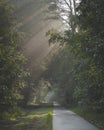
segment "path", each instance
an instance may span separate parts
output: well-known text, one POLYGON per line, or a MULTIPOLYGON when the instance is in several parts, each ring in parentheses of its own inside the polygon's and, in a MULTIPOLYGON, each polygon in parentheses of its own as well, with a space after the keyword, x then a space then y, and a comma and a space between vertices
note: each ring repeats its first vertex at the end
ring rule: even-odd
POLYGON ((82 118, 71 111, 65 110, 67 109, 57 107, 57 108, 54 109, 53 116, 53 130, 100 130, 94 126, 87 121, 82 118))

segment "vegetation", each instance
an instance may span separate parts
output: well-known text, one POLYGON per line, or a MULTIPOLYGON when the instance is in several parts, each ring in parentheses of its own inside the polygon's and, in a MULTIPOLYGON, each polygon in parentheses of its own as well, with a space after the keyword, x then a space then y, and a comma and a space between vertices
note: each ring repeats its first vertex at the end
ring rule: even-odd
MULTIPOLYGON (((5 118, 5 112, 9 114, 14 112, 18 105, 21 106, 23 106, 27 104, 33 97, 32 93, 34 92, 33 86, 35 86, 32 79, 34 78, 27 72, 27 66, 26 68, 27 60, 23 54, 23 49, 22 49, 24 41, 24 35, 20 30, 18 20, 20 23, 21 19, 23 21, 22 17, 27 17, 22 14, 20 16, 21 9, 23 8, 24 4, 30 4, 32 7, 31 11, 30 9, 29 11, 26 7, 26 11, 28 11, 28 14, 35 10, 32 6, 38 3, 38 6, 40 1, 27 1, 23 2, 17 1, 0 0, 0 97, 1 95, 0 102, 0 118, 5 118), (16 17, 19 19, 15 20, 15 18, 16 17), (20 5, 20 8, 17 8, 19 7, 20 5)), ((45 1, 41 3, 40 6, 44 4, 45 2, 45 1)), ((25 29, 26 27, 28 25, 25 25, 25 29)), ((24 12, 25 11, 21 12, 24 13, 24 12)))
MULTIPOLYGON (((74 90, 71 93, 73 100, 78 103, 79 102, 83 104, 84 105, 89 106, 89 104, 91 108, 95 110, 103 111, 104 103, 103 105, 104 93, 104 89, 103 85, 104 81, 103 80, 104 74, 103 59, 104 61, 103 52, 104 46, 103 41, 104 43, 103 34, 103 28, 102 21, 104 21, 102 11, 103 13, 103 6, 102 8, 103 1, 86 1, 86 2, 82 0, 77 8, 76 7, 77 14, 73 13, 77 20, 76 25, 74 30, 70 28, 63 33, 61 32, 58 33, 56 30, 51 30, 46 34, 50 36, 49 42, 60 42, 62 46, 63 45, 62 49, 56 57, 57 58, 53 60, 51 67, 49 67, 49 71, 51 71, 52 66, 54 66, 53 69, 54 69, 54 73, 50 74, 50 76, 48 72, 48 76, 52 77, 51 81, 56 84, 59 88, 59 92, 61 87, 63 88, 61 92, 65 91, 66 95, 66 98, 68 98, 70 104, 70 95, 66 93, 69 92, 70 94, 70 89, 74 90), (98 22, 95 23, 95 21, 99 21, 100 25, 96 25, 98 22), (95 15, 95 9, 97 13, 95 15), (57 69, 55 68, 58 67, 57 69), (51 75, 53 74, 54 76, 51 75)), ((70 3, 69 4, 71 7, 70 3)), ((74 25, 69 25, 72 26, 74 25)))
MULTIPOLYGON (((23 54, 22 49, 22 42, 23 33, 19 33, 19 29, 27 33, 26 37, 28 38, 27 35, 31 33, 30 39, 33 34, 34 30, 32 29, 33 23, 31 23, 31 29, 27 24, 29 23, 24 20, 26 16, 21 13, 24 5, 18 6, 13 12, 13 8, 10 4, 10 2, 17 4, 13 1, 9 1, 9 3, 5 0, 0 0, 0 97, 0 118, 3 119, 10 116, 16 110, 17 106, 22 106, 26 105, 31 98, 32 95, 33 99, 36 95, 36 102, 40 102, 44 95, 42 92, 43 89, 47 94, 47 90, 54 91, 54 96, 53 100, 57 100, 66 106, 70 106, 74 104, 79 105, 84 107, 81 111, 77 108, 78 113, 85 114, 87 111, 87 116, 86 114, 84 118, 92 120, 96 123, 97 120, 98 126, 103 127, 104 113, 104 29, 103 25, 104 21, 104 0, 83 0, 79 3, 75 0, 64 0, 64 4, 66 4, 68 8, 66 9, 61 8, 62 12, 67 13, 67 21, 68 26, 66 30, 59 32, 54 29, 48 31, 46 36, 49 36, 49 43, 60 43, 59 47, 59 51, 54 55, 52 60, 43 73, 38 76, 37 81, 34 81, 34 74, 30 76, 29 75, 26 70, 25 63, 26 65, 26 59, 23 54), (23 25, 21 24, 17 24, 15 20, 13 15, 16 15, 17 12, 18 20, 19 22, 24 21, 23 25), (35 95, 30 94, 34 91, 35 95), (45 86, 48 89, 44 89, 45 86)), ((51 127, 46 126, 48 120, 51 122, 51 113, 46 114, 43 109, 39 109, 37 112, 32 110, 26 115, 20 111, 21 114, 24 114, 23 119, 18 120, 14 122, 13 128, 19 129, 20 128, 24 129, 27 127, 33 127, 40 130, 44 127, 44 129, 51 129, 51 127), (34 121, 36 122, 34 127, 34 121), (37 128, 35 127, 37 123, 37 128), (38 112, 40 113, 38 116, 38 112)), ((30 12, 38 9, 33 6, 38 3, 38 0, 35 1, 31 0, 30 5, 32 9, 31 11, 28 11, 28 6, 26 6, 25 14, 30 15, 30 12)), ((14 117, 18 114, 16 113, 12 116, 14 117)), ((27 0, 25 4, 29 4, 27 0)), ((48 0, 42 2, 49 2, 48 0)), ((8 127, 8 124, 4 126, 8 127)), ((60 0, 57 1, 61 3, 60 0)))
POLYGON ((96 126, 102 130, 104 130, 104 113, 97 113, 93 111, 90 111, 92 110, 85 107, 79 106, 75 107, 73 107, 70 109, 79 115, 83 117, 91 123, 96 125, 96 126))
POLYGON ((11 129, 12 130, 27 130, 25 129, 34 130, 32 129, 37 130, 52 130, 52 108, 46 108, 48 107, 42 108, 41 107, 37 109, 34 107, 30 109, 30 108, 25 109, 25 111, 23 115, 17 118, 13 119, 10 121, 2 122, 4 121, 0 122, 0 129, 3 130, 7 129, 7 130, 11 129))
MULTIPOLYGON (((35 82, 37 82, 36 85, 33 81, 33 78, 29 71, 30 71, 27 66, 27 60, 23 54, 23 45, 25 41, 24 40, 25 37, 23 32, 19 32, 21 31, 19 27, 20 23, 19 22, 23 20, 22 17, 27 17, 23 15, 25 14, 19 14, 24 5, 25 4, 29 4, 29 9, 32 5, 32 9, 30 10, 27 9, 27 5, 26 7, 26 11, 28 11, 27 15, 33 11, 37 10, 37 8, 35 9, 34 10, 34 6, 37 2, 39 4, 38 8, 46 3, 44 2, 48 2, 49 1, 45 1, 40 4, 39 2, 42 1, 33 1, 27 2, 29 1, 22 2, 24 1, 18 1, 0 0, 0 97, 1 95, 0 102, 0 125, 1 123, 2 125, 1 120, 10 120, 11 118, 15 118, 21 115, 24 115, 24 111, 23 113, 22 108, 26 107, 29 102, 33 101, 35 96, 33 95, 37 94, 36 96, 40 98, 42 98, 39 92, 38 91, 38 87, 40 91, 40 89, 37 84, 38 84, 38 80, 35 82), (17 8, 19 7, 20 5, 20 8, 17 8), (15 19, 18 18, 17 20, 15 19), (27 70, 28 68, 28 72, 27 70)), ((45 86, 43 82, 43 87, 45 86)), ((24 13, 24 11, 21 12, 24 13)), ((47 115, 50 116, 50 115, 51 114, 47 115)), ((26 24, 25 27, 27 26, 26 24)))
MULTIPOLYGON (((104 4, 103 0, 91 0, 93 1, 87 0, 88 1, 83 0, 79 3, 78 3, 74 0, 76 4, 74 13, 70 11, 70 9, 74 7, 70 4, 71 0, 68 1, 64 0, 64 1, 69 7, 69 18, 69 28, 63 32, 58 32, 58 31, 54 29, 50 30, 46 33, 49 37, 49 43, 60 43, 59 51, 55 56, 44 74, 44 79, 49 80, 52 86, 57 98, 53 99, 59 101, 63 104, 67 106, 69 106, 73 104, 76 104, 88 108, 92 111, 96 113, 96 115, 102 115, 102 118, 98 117, 100 121, 104 120, 104 87, 104 54, 104 37, 103 39, 104 31, 103 25, 104 19, 104 17, 102 12, 104 11, 103 4, 104 4), (70 22, 74 23, 74 25, 70 23, 70 22)), ((97 116, 95 117, 97 121, 97 116)))
MULTIPOLYGON (((46 81, 42 81, 41 73, 45 70, 42 68, 43 64, 39 63, 44 61, 43 60, 37 63, 37 59, 42 59, 37 56, 39 55, 38 51, 35 51, 37 49, 35 49, 37 45, 35 44, 40 44, 42 42, 38 39, 42 36, 36 37, 37 34, 43 35, 42 33, 40 34, 41 30, 45 30, 46 27, 50 20, 46 20, 47 15, 49 15, 48 8, 47 4, 53 0, 21 0, 16 1, 14 0, 10 0, 11 4, 13 4, 14 8, 14 15, 19 23, 15 26, 17 26, 19 31, 21 31, 24 37, 23 38, 23 46, 22 46, 24 54, 26 57, 27 58, 25 68, 28 69, 29 73, 30 73, 28 77, 24 79, 27 82, 29 82, 25 84, 25 86, 21 92, 24 98, 20 103, 20 105, 24 106, 29 102, 33 101, 33 100, 37 102, 39 101, 40 103, 40 98, 42 99, 44 98, 40 96, 44 94, 40 94, 45 92, 47 92, 47 83, 45 84, 46 81), (33 46, 29 45, 31 44, 30 40, 34 38, 37 38, 36 42, 33 41, 33 46), (33 47, 34 51, 30 51, 33 47), (29 50, 27 49, 30 48, 29 50), (46 91, 45 89, 46 87, 46 91), (39 40, 39 43, 38 42, 39 40)), ((40 48, 45 48, 44 45, 42 45, 38 47, 40 48)), ((41 49, 43 50, 45 49, 41 49)))
POLYGON ((25 84, 24 78, 26 77, 27 73, 24 68, 23 66, 24 66, 26 60, 22 53, 21 46, 21 42, 20 35, 15 27, 15 23, 13 19, 13 12, 12 8, 8 3, 3 0, 1 0, 0 3, 0 97, 1 95, 0 102, 0 117, 4 118, 2 116, 5 111, 8 112, 12 112, 14 108, 15 108, 18 102, 22 97, 21 97, 20 93, 25 84))

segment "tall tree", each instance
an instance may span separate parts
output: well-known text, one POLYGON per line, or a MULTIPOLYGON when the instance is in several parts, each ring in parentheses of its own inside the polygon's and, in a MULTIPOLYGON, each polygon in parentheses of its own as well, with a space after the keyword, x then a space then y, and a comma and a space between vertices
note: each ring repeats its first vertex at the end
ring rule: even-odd
POLYGON ((57 4, 59 8, 60 12, 58 12, 63 14, 62 17, 64 21, 65 21, 68 26, 68 27, 70 30, 71 31, 74 33, 76 30, 77 25, 76 20, 76 10, 77 4, 78 4, 76 0, 57 0, 57 4))
MULTIPOLYGON (((77 8, 76 7, 77 13, 76 12, 78 24, 79 31, 74 33, 69 29, 63 33, 56 33, 56 31, 50 31, 49 34, 50 38, 49 42, 59 42, 63 43, 60 45, 67 45, 66 48, 69 48, 69 51, 72 56, 73 59, 74 57, 74 62, 72 62, 72 66, 71 70, 68 68, 71 72, 69 77, 74 79, 69 81, 73 88, 74 86, 73 96, 77 102, 81 101, 84 105, 89 106, 92 108, 99 110, 103 110, 104 106, 104 57, 104 31, 103 27, 104 19, 103 13, 104 11, 103 4, 104 4, 103 0, 91 0, 93 1, 87 0, 82 0, 77 8), (75 82, 75 85, 71 84, 73 81, 75 82)), ((68 84, 66 88, 69 88, 68 84)), ((63 79, 61 79, 60 84, 62 80, 63 79)))
POLYGON ((17 31, 15 22, 13 16, 13 11, 12 6, 8 4, 5 0, 0 0, 0 117, 3 111, 11 111, 16 105, 19 98, 20 100, 20 92, 22 88, 25 85, 24 78, 26 75, 26 73, 23 68, 25 62, 25 58, 22 53, 21 48, 21 40, 18 31, 17 31))

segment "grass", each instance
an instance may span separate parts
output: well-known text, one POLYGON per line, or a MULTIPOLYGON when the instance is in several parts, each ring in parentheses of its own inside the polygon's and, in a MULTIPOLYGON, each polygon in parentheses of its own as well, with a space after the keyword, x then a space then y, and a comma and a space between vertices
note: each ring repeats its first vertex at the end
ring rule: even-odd
POLYGON ((104 113, 101 113, 95 112, 87 108, 81 107, 72 107, 74 108, 70 109, 79 115, 83 117, 90 122, 102 130, 104 130, 104 113))
POLYGON ((0 123, 0 130, 6 130, 4 129, 9 130, 52 130, 52 108, 38 108, 36 109, 30 109, 29 111, 29 109, 24 112, 27 113, 23 116, 18 117, 18 118, 13 121, 5 121, 4 123, 0 123))

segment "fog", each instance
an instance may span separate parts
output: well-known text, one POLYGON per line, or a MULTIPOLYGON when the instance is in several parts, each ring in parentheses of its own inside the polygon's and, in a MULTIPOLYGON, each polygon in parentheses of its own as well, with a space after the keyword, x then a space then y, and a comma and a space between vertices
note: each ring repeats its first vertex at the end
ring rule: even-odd
POLYGON ((62 25, 62 22, 58 19, 52 19, 52 16, 53 18, 55 14, 55 10, 49 10, 49 4, 45 3, 45 1, 43 0, 9 0, 9 2, 11 2, 14 4, 16 16, 19 24, 18 25, 20 31, 24 33, 24 43, 23 47, 24 55, 27 57, 28 61, 28 65, 27 63, 28 68, 32 70, 33 71, 37 71, 42 65, 44 61, 52 51, 52 48, 54 51, 54 46, 49 47, 48 40, 48 39, 45 34, 46 34, 47 31, 52 28, 59 29, 61 29, 62 25))

